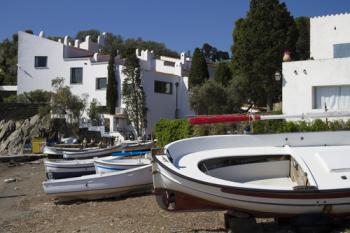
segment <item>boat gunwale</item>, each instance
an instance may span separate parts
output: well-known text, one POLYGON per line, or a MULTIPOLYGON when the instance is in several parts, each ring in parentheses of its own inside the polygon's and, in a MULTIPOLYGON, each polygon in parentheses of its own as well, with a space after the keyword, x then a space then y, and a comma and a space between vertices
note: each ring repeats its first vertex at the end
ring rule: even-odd
MULTIPOLYGON (((293 198, 289 199, 299 199, 303 198, 308 199, 312 199, 311 195, 322 194, 322 199, 327 198, 326 194, 332 195, 332 196, 337 194, 346 197, 350 197, 350 188, 342 189, 329 189, 319 190, 321 189, 314 190, 316 189, 310 190, 311 189, 303 190, 291 190, 273 189, 275 190, 270 189, 242 187, 232 186, 221 184, 217 184, 193 178, 180 173, 169 167, 161 162, 156 156, 164 156, 168 158, 168 155, 162 154, 152 155, 153 163, 157 163, 162 167, 169 172, 178 176, 181 178, 204 185, 213 186, 211 187, 221 188, 221 191, 226 193, 233 194, 250 196, 261 197, 271 197, 273 194, 277 199, 277 195, 293 194, 293 198), (308 194, 308 198, 299 195, 305 195, 308 194), (271 196, 262 195, 258 195, 265 193, 271 196), (238 194, 238 192, 243 193, 245 194, 238 194)), ((278 197, 281 198, 287 198, 285 197, 278 197)))

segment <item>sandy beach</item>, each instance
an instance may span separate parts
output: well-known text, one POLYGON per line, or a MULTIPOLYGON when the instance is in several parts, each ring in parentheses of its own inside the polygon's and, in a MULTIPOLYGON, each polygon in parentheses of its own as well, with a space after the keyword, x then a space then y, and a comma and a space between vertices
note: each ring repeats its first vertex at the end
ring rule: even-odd
MULTIPOLYGON (((151 193, 126 197, 119 199, 113 199, 83 202, 79 201, 61 203, 53 198, 46 195, 42 190, 41 183, 45 178, 43 162, 42 160, 32 162, 10 165, 7 163, 0 163, 0 232, 175 232, 214 232, 218 233, 225 232, 224 221, 224 212, 172 213, 161 210, 157 205, 154 198, 151 193), (6 183, 4 180, 10 178, 16 178, 15 182, 6 183)), ((278 226, 270 219, 257 219, 259 232, 295 232, 288 226, 282 227, 278 226)), ((335 226, 333 232, 348 232, 350 221, 344 222, 335 226)))

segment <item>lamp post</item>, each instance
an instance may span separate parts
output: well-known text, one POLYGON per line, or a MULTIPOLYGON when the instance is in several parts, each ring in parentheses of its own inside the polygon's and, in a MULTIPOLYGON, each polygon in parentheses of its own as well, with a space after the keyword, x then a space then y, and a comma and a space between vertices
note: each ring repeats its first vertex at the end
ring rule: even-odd
POLYGON ((282 77, 281 73, 278 71, 276 71, 275 74, 275 79, 276 81, 280 81, 282 77))
POLYGON ((175 91, 175 119, 178 119, 179 115, 178 117, 179 114, 178 105, 178 90, 179 82, 176 82, 175 85, 176 90, 175 91))
POLYGON ((279 98, 280 102, 282 99, 282 91, 283 79, 282 75, 280 71, 276 71, 274 76, 276 81, 279 82, 281 81, 281 85, 280 86, 281 90, 281 94, 279 98))

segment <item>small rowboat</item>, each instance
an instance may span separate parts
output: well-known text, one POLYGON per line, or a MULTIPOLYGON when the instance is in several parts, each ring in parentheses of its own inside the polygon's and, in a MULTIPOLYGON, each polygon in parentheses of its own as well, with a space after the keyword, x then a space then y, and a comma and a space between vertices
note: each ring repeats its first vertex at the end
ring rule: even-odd
POLYGON ((44 160, 44 163, 46 175, 48 179, 60 179, 64 178, 77 177, 86 175, 95 174, 95 172, 94 159, 87 159, 83 160, 44 160))
POLYGON ((114 152, 119 151, 123 148, 122 147, 121 145, 115 145, 117 146, 112 146, 105 148, 98 148, 93 150, 81 151, 64 151, 63 154, 63 158, 66 159, 86 159, 90 158, 106 156, 110 155, 114 152))
POLYGON ((107 173, 115 171, 120 171, 128 169, 134 168, 151 164, 151 163, 150 159, 143 158, 133 159, 123 159, 108 157, 109 158, 96 159, 94 163, 95 167, 96 173, 99 174, 107 173))
POLYGON ((114 197, 131 193, 144 191, 148 191, 152 189, 152 178, 151 171, 152 173, 151 165, 144 166, 122 171, 103 174, 88 175, 86 176, 71 178, 56 180, 48 180, 43 182, 43 188, 45 193, 59 198, 62 200, 73 200, 71 199, 90 200, 114 197))
POLYGON ((98 149, 98 147, 82 148, 84 149, 80 148, 64 147, 59 147, 45 146, 43 150, 43 153, 49 155, 47 156, 56 157, 61 157, 63 156, 63 152, 77 152, 93 150, 98 149))
POLYGON ((157 201, 160 207, 169 211, 227 210, 233 210, 250 214, 254 216, 273 217, 291 217, 304 214, 324 214, 332 216, 350 215, 350 131, 331 132, 294 133, 259 135, 227 135, 200 137, 181 140, 168 144, 160 155, 153 155, 153 181, 157 201))
POLYGON ((142 150, 151 149, 153 145, 153 142, 147 142, 145 143, 132 144, 120 145, 114 146, 101 149, 77 152, 63 152, 63 158, 68 159, 85 159, 97 157, 104 157, 116 152, 124 152, 136 150, 142 150))
MULTIPOLYGON (((92 159, 60 160, 45 160, 44 163, 46 175, 48 179, 59 179, 66 178, 77 177, 85 175, 94 174, 96 173, 94 163, 97 158, 92 159)), ((150 152, 150 150, 141 150, 143 151, 138 151, 118 152, 114 153, 110 156, 104 157, 105 160, 119 160, 124 157, 129 157, 141 155, 144 155, 150 152)))

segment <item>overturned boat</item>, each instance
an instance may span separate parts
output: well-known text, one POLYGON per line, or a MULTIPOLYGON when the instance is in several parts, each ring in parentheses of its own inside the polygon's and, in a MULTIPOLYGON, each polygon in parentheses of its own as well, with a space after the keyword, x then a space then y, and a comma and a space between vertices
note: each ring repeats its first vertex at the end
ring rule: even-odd
POLYGON ((350 131, 330 132, 293 133, 262 135, 230 135, 199 137, 181 140, 168 144, 160 155, 153 155, 153 181, 157 201, 160 207, 170 211, 227 210, 233 210, 264 217, 290 217, 302 214, 316 214, 320 213, 334 216, 350 214, 350 131))
POLYGON ((98 174, 72 178, 55 180, 48 180, 43 182, 43 188, 45 193, 59 198, 62 200, 70 200, 74 199, 85 200, 91 200, 104 198, 115 197, 131 193, 152 190, 152 176, 151 174, 152 170, 151 165, 148 165, 122 171, 106 173, 104 174, 98 174))

